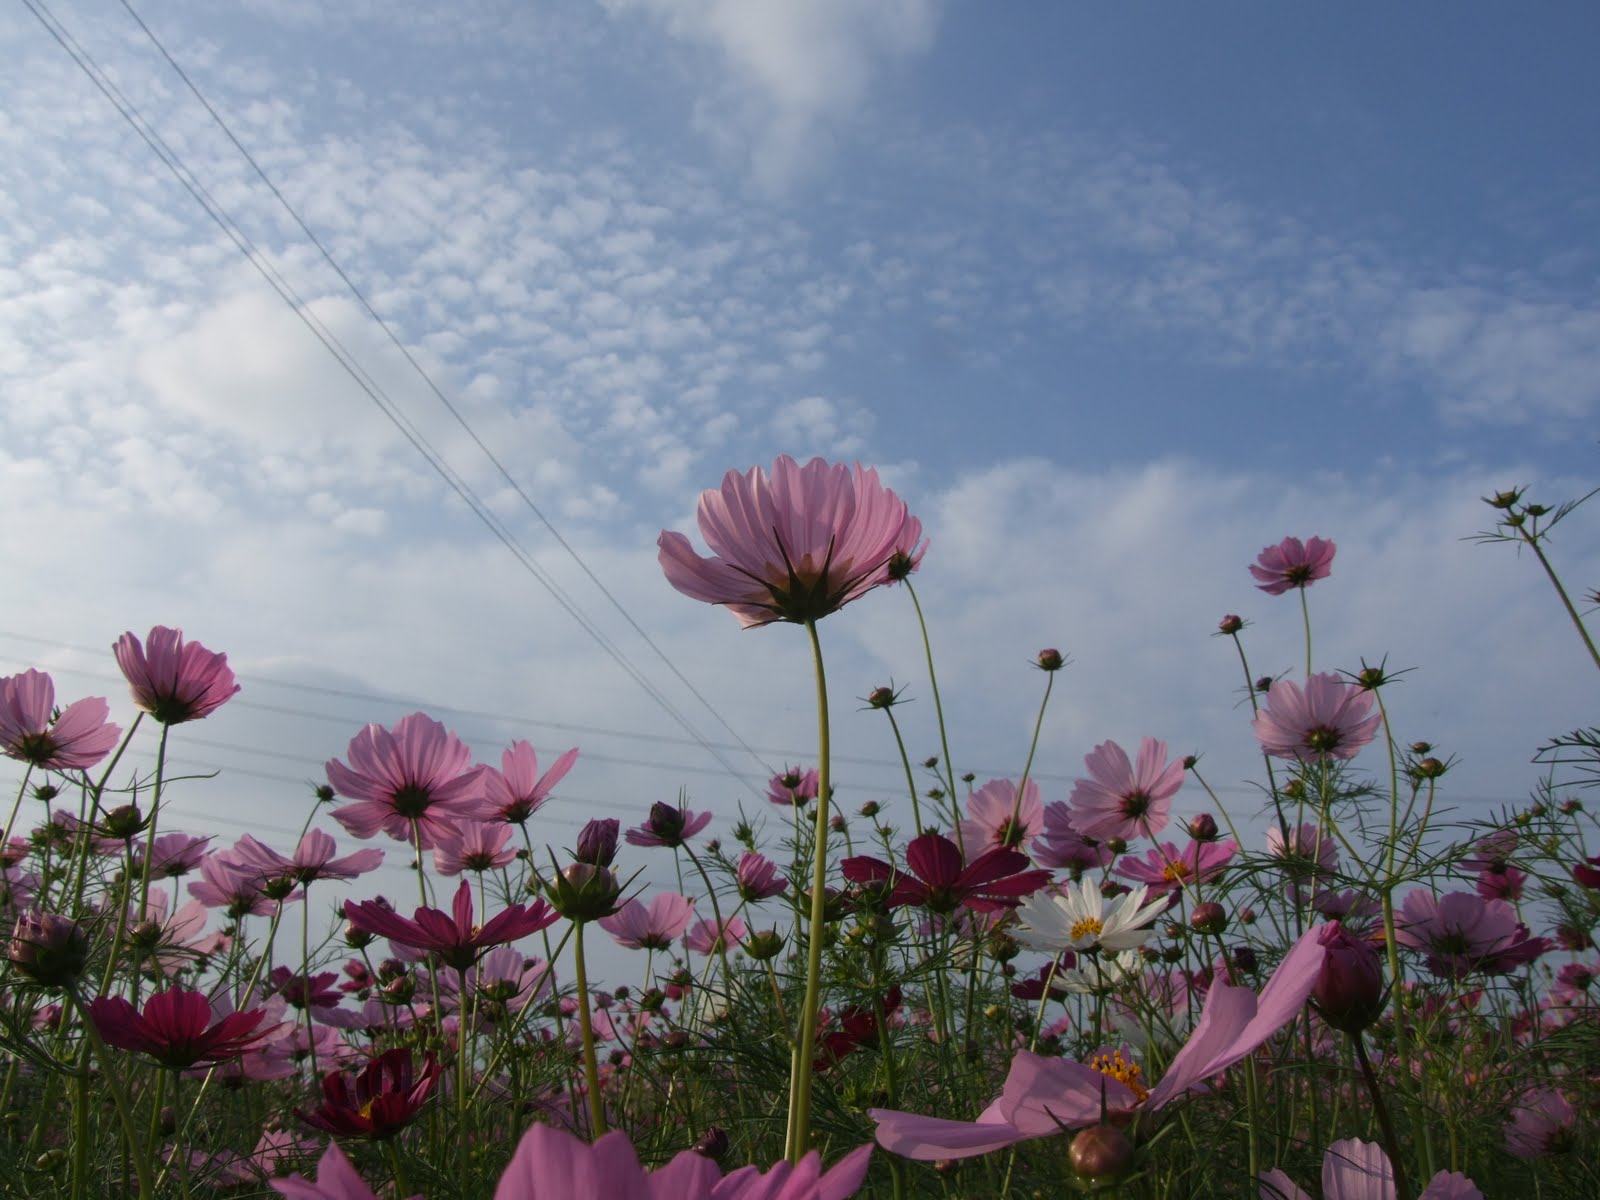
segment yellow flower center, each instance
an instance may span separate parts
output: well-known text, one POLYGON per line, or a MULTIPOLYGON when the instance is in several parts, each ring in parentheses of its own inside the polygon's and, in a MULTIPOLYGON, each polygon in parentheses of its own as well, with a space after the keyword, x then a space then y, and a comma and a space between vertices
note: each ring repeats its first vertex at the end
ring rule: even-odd
POLYGON ((1074 923, 1069 932, 1070 937, 1075 941, 1088 936, 1098 937, 1103 931, 1103 924, 1099 919, 1091 917, 1085 917, 1074 923))
POLYGON ((1124 1058, 1123 1053, 1119 1050, 1111 1052, 1103 1052, 1093 1057, 1088 1064, 1091 1068, 1126 1085, 1134 1094, 1136 1102, 1142 1102, 1149 1094, 1149 1090, 1142 1082, 1142 1067, 1124 1058))
POLYGON ((1185 862, 1171 862, 1163 869, 1163 876, 1167 881, 1182 882, 1190 877, 1193 873, 1191 867, 1185 862))

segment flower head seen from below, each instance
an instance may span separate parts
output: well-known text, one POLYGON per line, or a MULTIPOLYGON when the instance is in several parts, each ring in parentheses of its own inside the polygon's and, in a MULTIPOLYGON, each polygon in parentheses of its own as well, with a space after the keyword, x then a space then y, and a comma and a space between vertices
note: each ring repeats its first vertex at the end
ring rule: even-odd
POLYGON ((915 905, 939 914, 953 913, 959 906, 977 912, 996 912, 1016 907, 1021 898, 1042 888, 1050 879, 1048 871, 1032 869, 1025 853, 1002 847, 976 853, 971 862, 966 864, 955 842, 931 830, 914 839, 905 850, 906 869, 898 872, 891 864, 870 856, 849 857, 841 865, 842 874, 853 883, 890 888, 885 902, 888 906, 915 905))
POLYGON ((678 893, 664 892, 655 895, 648 906, 635 899, 627 901, 613 914, 599 918, 597 922, 623 948, 666 950, 684 932, 693 916, 693 905, 690 899, 678 893))
POLYGON ((1268 694, 1269 699, 1252 722, 1258 742, 1267 755, 1301 761, 1352 758, 1373 739, 1381 723, 1372 694, 1332 673, 1311 674, 1303 688, 1289 680, 1278 680, 1268 694))
POLYGON ((995 779, 976 790, 967 800, 967 818, 960 822, 960 845, 966 854, 974 859, 987 850, 1004 848, 1026 852, 1044 825, 1044 810, 1037 785, 1033 780, 1026 780, 1019 805, 1017 784, 1007 779, 995 779))
POLYGON ((1021 925, 1015 932, 1018 941, 1032 948, 1056 954, 1066 950, 1076 951, 1101 950, 1114 953, 1139 948, 1154 932, 1153 923, 1168 907, 1164 896, 1146 905, 1148 891, 1142 885, 1107 901, 1096 884, 1085 882, 1064 884, 1059 890, 1040 892, 1023 901, 1017 912, 1021 925))
POLYGON ((484 792, 486 805, 495 816, 510 824, 522 824, 548 800, 556 785, 569 773, 580 753, 575 747, 562 754, 541 776, 538 771, 538 756, 531 744, 524 740, 516 740, 502 753, 502 765, 498 771, 491 768, 484 771, 484 792))
POLYGON ((1113 838, 1153 837, 1167 826, 1173 798, 1183 784, 1184 768, 1182 758, 1167 762, 1167 744, 1149 737, 1142 738, 1136 764, 1117 742, 1107 740, 1084 757, 1089 776, 1075 782, 1069 802, 1074 823, 1081 835, 1101 841, 1113 838))
POLYGON ((337 794, 355 801, 334 810, 332 816, 350 833, 360 839, 374 837, 380 830, 396 840, 415 843, 422 850, 431 849, 441 836, 450 836, 461 819, 480 819, 487 815, 482 769, 472 766, 470 749, 439 723, 419 712, 401 719, 392 730, 370 723, 350 742, 347 753, 349 765, 335 758, 326 763, 327 778, 337 794))
POLYGON ((356 930, 381 936, 408 947, 436 954, 443 964, 461 971, 471 967, 487 948, 511 942, 551 926, 560 917, 541 897, 530 906, 512 904, 480 926, 475 925, 471 884, 462 879, 449 913, 429 907, 416 908, 413 920, 404 918, 374 901, 344 902, 344 915, 356 930))
POLYGON ((802 466, 787 455, 777 458, 770 474, 757 467, 746 472, 728 471, 720 490, 703 492, 698 509, 699 529, 713 557, 701 557, 682 533, 664 530, 658 541, 660 563, 671 585, 691 598, 726 606, 746 629, 778 621, 808 623, 834 612, 874 588, 904 577, 918 562, 924 549, 920 521, 910 516, 903 501, 880 483, 875 469, 831 464, 817 457, 802 466), (891 574, 891 559, 902 559, 891 574))
POLYGON ((1280 595, 1295 589, 1304 589, 1313 582, 1329 577, 1336 550, 1336 542, 1314 536, 1303 543, 1299 538, 1287 537, 1277 545, 1265 547, 1249 570, 1261 590, 1271 595, 1280 595))
POLYGON ((210 651, 198 642, 186 642, 181 630, 156 625, 143 644, 131 631, 124 634, 114 646, 115 659, 128 683, 135 705, 165 726, 201 719, 211 714, 240 690, 225 654, 210 651))
POLYGON ((786 767, 784 772, 771 778, 768 785, 767 798, 769 802, 780 806, 801 807, 818 797, 820 786, 820 775, 816 768, 803 769, 794 767, 786 767))
POLYGON ((1571 1147, 1574 1141, 1577 1113, 1573 1106, 1561 1092, 1549 1087, 1539 1087, 1529 1091, 1517 1101, 1511 1118, 1503 1128, 1507 1151, 1519 1159, 1532 1160, 1560 1152, 1571 1147))
POLYGON ((336 1070, 326 1075, 322 1082, 324 1101, 313 1113, 296 1109, 296 1115, 311 1126, 337 1136, 358 1137, 381 1140, 394 1136, 414 1119, 434 1089, 442 1069, 431 1053, 426 1056, 421 1074, 416 1074, 411 1050, 400 1046, 376 1057, 352 1077, 336 1070))
POLYGON ((681 846, 708 825, 713 815, 709 812, 696 813, 688 809, 681 802, 675 806, 660 802, 654 803, 645 822, 638 827, 627 830, 624 836, 627 843, 636 846, 673 848, 681 846))
POLYGON ((54 683, 50 675, 31 669, 18 675, 0 678, 0 753, 38 768, 59 771, 88 769, 97 763, 115 746, 120 734, 119 728, 108 721, 109 707, 104 698, 92 697, 75 701, 56 715, 54 683))
POLYGON ((215 1019, 212 1006, 204 994, 175 987, 149 996, 141 1013, 122 997, 99 997, 90 1002, 89 1013, 101 1038, 111 1046, 148 1055, 161 1065, 175 1070, 232 1059, 253 1048, 277 1027, 257 1029, 266 1015, 265 1009, 232 1012, 215 1019))
MULTIPOLYGON (((275 1178, 267 1180, 270 1187, 289 1200, 379 1200, 378 1196, 366 1183, 335 1142, 331 1141, 317 1163, 317 1179, 313 1181, 296 1172, 285 1178, 275 1178)), ((420 1193, 409 1200, 424 1200, 420 1193)))

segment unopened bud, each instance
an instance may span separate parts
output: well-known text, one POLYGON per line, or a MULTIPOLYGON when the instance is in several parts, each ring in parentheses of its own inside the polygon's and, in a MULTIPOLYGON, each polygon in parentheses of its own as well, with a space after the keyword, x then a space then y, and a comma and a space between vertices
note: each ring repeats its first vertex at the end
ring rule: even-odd
POLYGON ((870 707, 877 709, 886 709, 892 707, 895 703, 897 698, 893 688, 885 686, 880 686, 872 690, 867 697, 867 702, 870 707))
POLYGON ((730 1140, 728 1134, 719 1127, 713 1126, 708 1128, 696 1141, 691 1148, 697 1153, 716 1162, 721 1162, 726 1156, 730 1148, 730 1140))
POLYGON ((1126 1173, 1133 1163, 1134 1149, 1132 1142, 1122 1131, 1109 1124, 1098 1124, 1081 1130, 1074 1136, 1069 1146, 1068 1157, 1073 1170, 1078 1176, 1097 1181, 1114 1181, 1126 1173))
POLYGON ((1218 629, 1222 634, 1231 636, 1241 631, 1244 625, 1244 621, 1240 616, 1233 614, 1227 614, 1218 622, 1218 629))
POLYGON ((1221 904, 1214 901, 1207 901, 1196 905, 1190 916, 1190 925, 1197 931, 1204 934, 1213 935, 1221 933, 1227 928, 1228 922, 1226 913, 1221 904))
POLYGON ((1219 835, 1219 828, 1214 817, 1207 813, 1203 813, 1193 818, 1188 825, 1188 833, 1192 840, 1207 843, 1215 841, 1219 835))
POLYGON ((1048 672, 1053 672, 1062 669, 1065 660, 1061 652, 1054 648, 1047 648, 1039 651, 1036 661, 1039 669, 1048 672))

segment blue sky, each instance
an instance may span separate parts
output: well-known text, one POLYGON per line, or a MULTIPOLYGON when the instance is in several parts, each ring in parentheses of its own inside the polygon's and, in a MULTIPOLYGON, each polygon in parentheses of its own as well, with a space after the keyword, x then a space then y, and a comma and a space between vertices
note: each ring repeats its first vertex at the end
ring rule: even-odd
MULTIPOLYGON (((1523 797, 1541 738, 1592 720, 1592 683, 1532 562, 1461 541, 1489 521, 1478 495, 1519 482, 1558 502, 1593 486, 1600 387, 1600 159, 1593 5, 1541 5, 1534 19, 1499 6, 989 5, 914 0, 572 0, 441 5, 257 0, 237 5, 153 2, 139 11, 475 430, 608 588, 771 767, 810 755, 809 668, 796 630, 751 631, 670 591, 653 562, 658 530, 689 527, 698 490, 780 452, 875 463, 922 517, 934 544, 921 576, 963 768, 1014 776, 1025 752, 1040 680, 1025 664, 1045 644, 1070 651, 1035 770, 1059 799, 1095 742, 1154 734, 1215 764, 1211 779, 1247 809, 1258 772, 1229 647, 1207 636, 1225 611, 1248 615, 1260 672, 1289 670, 1298 658, 1298 609, 1253 591, 1244 564, 1287 533, 1338 540, 1334 578, 1311 592, 1321 667, 1419 666, 1392 701, 1403 733, 1458 751, 1464 812, 1523 797)), ((510 737, 586 752, 549 829, 558 844, 595 810, 627 816, 679 789, 724 814, 753 797, 763 766, 741 757, 734 779, 646 696, 455 499, 187 196, 25 8, 0 14, 0 345, 0 474, 11 581, 0 594, 1 667, 54 669, 64 696, 109 693, 128 716, 101 645, 160 621, 229 652, 247 682, 240 704, 193 731, 192 760, 231 772, 182 801, 199 826, 230 829, 246 811, 298 828, 304 780, 367 720, 435 710, 492 762, 510 737), (400 697, 389 705, 301 689, 400 697)), ((728 740, 527 509, 366 316, 118 3, 86 0, 53 11, 534 558, 709 739, 728 740)), ((932 752, 926 686, 905 597, 884 593, 824 626, 839 702, 844 800, 885 799, 899 787, 887 733, 849 700, 890 679, 911 686, 913 754, 932 752)), ((1600 536, 1580 512, 1555 551, 1579 591, 1600 583, 1600 536)))

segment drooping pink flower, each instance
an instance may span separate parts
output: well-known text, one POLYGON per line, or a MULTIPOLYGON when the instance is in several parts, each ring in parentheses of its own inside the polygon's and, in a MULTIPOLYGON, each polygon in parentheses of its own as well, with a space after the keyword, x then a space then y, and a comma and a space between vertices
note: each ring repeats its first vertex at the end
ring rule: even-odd
POLYGON ((1271 756, 1306 761, 1352 758, 1372 741, 1381 723, 1381 714, 1374 711, 1373 694, 1333 673, 1319 673, 1309 676, 1303 689, 1292 681, 1281 680, 1273 684, 1266 703, 1252 722, 1256 736, 1264 751, 1271 756))
POLYGON ((1167 842, 1146 853, 1142 860, 1124 856, 1114 872, 1121 877, 1146 886, 1152 896, 1161 896, 1176 890, 1212 880, 1219 876, 1237 851, 1237 843, 1231 840, 1220 842, 1189 842, 1181 851, 1175 843, 1167 842))
POLYGON ((734 916, 725 919, 720 925, 713 919, 701 920, 691 927, 684 938, 684 945, 690 950, 703 956, 707 956, 733 947, 743 942, 748 932, 747 926, 741 917, 734 916))
POLYGON ((305 885, 318 879, 349 881, 381 865, 385 852, 375 848, 362 849, 340 858, 335 857, 337 846, 334 838, 320 829, 310 829, 302 836, 292 856, 285 856, 266 846, 249 834, 242 835, 229 853, 241 864, 258 869, 264 879, 287 879, 305 885))
POLYGON ((1115 1054, 1094 1066, 1017 1051, 1001 1093, 972 1123, 883 1109, 868 1111, 878 1124, 877 1141, 885 1149, 918 1160, 973 1157, 1026 1140, 1098 1123, 1104 1111, 1117 1116, 1157 1110, 1175 1101, 1248 1055, 1299 1013, 1313 987, 1325 956, 1318 924, 1295 943, 1259 994, 1217 981, 1209 989, 1202 1013, 1187 1043, 1175 1055, 1161 1080, 1152 1087, 1144 1083, 1141 1069, 1115 1054))
POLYGON ((908 514, 905 503, 881 484, 874 469, 830 464, 816 457, 802 467, 786 455, 776 459, 770 476, 757 466, 746 473, 728 472, 719 491, 704 491, 698 509, 699 530, 714 557, 701 557, 683 534, 664 530, 659 539, 659 561, 672 587, 695 599, 726 606, 746 629, 777 621, 804 623, 826 616, 874 588, 904 577, 921 559, 921 522, 908 514), (891 559, 901 558, 892 576, 891 559))
POLYGON ((668 949, 676 938, 683 934, 693 916, 693 901, 677 893, 663 892, 653 897, 648 907, 637 900, 630 900, 612 914, 596 921, 620 946, 633 949, 668 949))
MULTIPOLYGON (((1325 1154, 1322 1169, 1323 1200, 1394 1200, 1397 1194, 1392 1165, 1381 1146, 1352 1139, 1346 1139, 1331 1144, 1325 1154)), ((1418 1200, 1484 1200, 1481 1191, 1469 1180, 1460 1174, 1442 1171, 1432 1179, 1418 1200)), ((1260 1176, 1260 1200, 1311 1200, 1281 1169, 1271 1169, 1260 1176)))
POLYGON ((212 1006, 203 993, 175 987, 149 996, 141 1013, 123 997, 98 997, 89 1004, 90 1015, 101 1038, 109 1045, 146 1054, 163 1066, 178 1069, 230 1059, 244 1053, 272 1032, 257 1028, 266 1014, 264 1009, 229 1013, 214 1021, 212 1006))
POLYGON ((108 721, 109 706, 103 697, 84 698, 67 706, 52 723, 55 701, 54 682, 49 674, 30 669, 18 675, 0 678, 0 753, 42 769, 60 771, 87 769, 102 760, 116 744, 121 730, 108 721))
POLYGON ((568 749, 541 777, 538 772, 538 757, 531 744, 524 740, 516 740, 503 752, 501 770, 486 768, 484 772, 484 791, 487 804, 498 818, 511 824, 522 824, 545 803, 558 783, 568 774, 580 754, 577 748, 568 749))
POLYGON ((418 907, 410 920, 373 901, 344 902, 344 915, 356 929, 388 938, 392 942, 433 953, 446 965, 461 971, 472 966, 487 948, 508 943, 551 926, 560 916, 540 897, 531 906, 511 905, 479 926, 475 925, 471 885, 464 879, 457 890, 450 913, 430 907, 418 907))
POLYGON ((1085 871, 1109 865, 1116 856, 1103 842, 1084 836, 1074 824, 1071 807, 1065 801, 1053 801, 1045 806, 1043 829, 1033 844, 1032 855, 1035 862, 1044 867, 1069 870, 1076 877, 1085 871))
POLYGON ((1265 547, 1249 569, 1260 590, 1272 595, 1281 595, 1290 590, 1307 588, 1311 583, 1329 576, 1337 545, 1331 540, 1313 537, 1304 543, 1296 537, 1287 537, 1277 545, 1265 547))
POLYGON ((114 646, 116 660, 129 685, 135 705, 165 725, 201 719, 211 714, 240 690, 225 654, 212 652, 197 642, 185 642, 182 630, 156 625, 142 645, 134 633, 126 632, 114 646))
POLYGON ((326 765, 328 780, 338 794, 357 801, 334 810, 332 816, 357 838, 373 838, 380 829, 401 842, 415 841, 421 849, 432 849, 439 837, 451 834, 459 821, 488 816, 482 768, 471 765, 471 750, 439 723, 419 712, 401 719, 392 731, 371 723, 350 742, 347 753, 351 766, 333 758, 326 765))
POLYGON ((1532 1160, 1558 1152, 1571 1144, 1577 1116, 1573 1106, 1562 1093, 1552 1088, 1540 1087, 1531 1090, 1521 1097, 1504 1131, 1506 1149, 1517 1158, 1532 1160))
MULTIPOLYGON (((159 835, 155 840, 150 867, 151 878, 177 878, 198 869, 207 852, 212 836, 196 837, 180 832, 159 835)), ((134 870, 143 875, 146 844, 139 840, 132 845, 134 870)))
POLYGON ((775 864, 757 852, 747 850, 742 853, 736 868, 736 884, 741 899, 748 903, 755 903, 782 894, 790 885, 789 880, 779 872, 775 864))
POLYGON ((1005 848, 1027 853, 1034 837, 1043 829, 1044 813, 1038 787, 1034 780, 1027 780, 1023 790, 1021 805, 1017 805, 1017 785, 1009 779, 996 779, 988 782, 969 796, 966 805, 968 817, 960 822, 960 844, 968 858, 974 860, 986 850, 1005 848))
POLYGON ((500 869, 516 859, 516 849, 508 846, 512 833, 511 824, 479 820, 462 820, 451 834, 440 835, 433 851, 436 869, 443 875, 458 875, 464 870, 479 872, 500 869))
MULTIPOLYGON (((365 1182, 334 1141, 330 1141, 326 1149, 318 1161, 316 1181, 309 1180, 297 1172, 285 1178, 268 1179, 269 1186, 289 1200, 379 1200, 378 1196, 365 1182)), ((422 1200, 420 1192, 410 1200, 422 1200)))
POLYGON ((800 807, 817 798, 820 788, 820 775, 816 768, 803 769, 794 767, 786 767, 784 772, 773 776, 769 782, 767 796, 769 802, 782 806, 800 807))
POLYGON ((1146 736, 1141 741, 1136 765, 1132 761, 1117 742, 1106 740, 1084 757, 1091 778, 1076 780, 1069 800, 1073 821, 1082 835, 1102 841, 1113 838, 1155 837, 1168 823, 1172 800, 1182 786, 1185 771, 1181 758, 1168 763, 1166 743, 1146 736))
POLYGON ((624 836, 628 844, 649 847, 678 847, 706 827, 712 818, 711 812, 696 813, 680 804, 675 806, 656 801, 652 806, 648 818, 640 826, 627 830, 624 836))
POLYGON ((923 907, 934 913, 947 914, 961 907, 980 912, 996 912, 1016 907, 1022 897, 1037 891, 1051 880, 1048 870, 1030 870, 1027 855, 1004 846, 979 852, 969 848, 970 863, 965 862, 955 842, 932 830, 914 839, 906 848, 906 869, 898 872, 891 864, 866 855, 845 859, 840 868, 846 879, 856 883, 893 884, 885 903, 892 907, 905 904, 923 907))
POLYGON ((1397 918, 1397 937, 1400 944, 1425 951, 1430 970, 1443 977, 1458 978, 1474 971, 1496 974, 1508 972, 1543 953, 1550 944, 1541 938, 1531 938, 1510 904, 1500 900, 1487 900, 1472 892, 1454 892, 1436 897, 1420 887, 1406 895, 1397 918))

